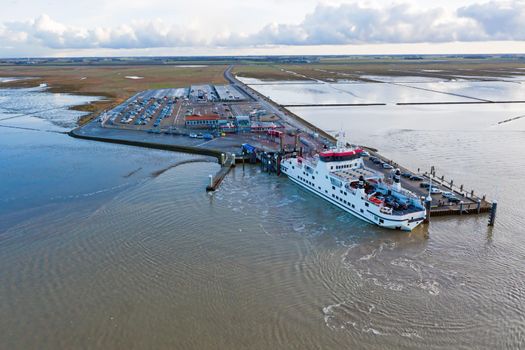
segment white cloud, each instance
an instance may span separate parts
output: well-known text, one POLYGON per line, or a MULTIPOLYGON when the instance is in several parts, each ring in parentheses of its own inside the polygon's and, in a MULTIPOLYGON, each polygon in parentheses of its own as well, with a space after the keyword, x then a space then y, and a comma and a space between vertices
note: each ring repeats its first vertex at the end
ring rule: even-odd
POLYGON ((32 45, 41 48, 65 50, 66 49, 140 49, 174 47, 250 47, 274 45, 302 46, 307 45, 347 45, 409 43, 443 43, 461 41, 470 42, 496 40, 501 41, 511 40, 518 41, 525 41, 525 0, 514 1, 494 1, 472 4, 454 9, 437 7, 431 8, 421 8, 412 3, 394 3, 388 6, 379 7, 355 2, 335 5, 318 5, 312 13, 306 15, 303 20, 295 24, 283 23, 271 23, 252 33, 233 33, 227 30, 215 31, 213 27, 204 25, 185 26, 181 24, 173 24, 159 19, 135 21, 111 27, 101 27, 85 28, 62 24, 44 14, 32 20, 0 23, 0 47, 11 47, 32 45))

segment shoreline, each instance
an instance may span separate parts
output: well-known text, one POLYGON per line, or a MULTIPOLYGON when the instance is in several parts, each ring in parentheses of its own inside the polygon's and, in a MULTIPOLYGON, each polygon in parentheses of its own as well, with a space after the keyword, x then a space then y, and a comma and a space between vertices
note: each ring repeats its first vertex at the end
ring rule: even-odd
POLYGON ((119 101, 116 96, 105 92, 81 92, 79 88, 74 86, 65 84, 61 85, 49 85, 45 79, 40 77, 31 77, 31 79, 26 79, 22 76, 13 76, 13 78, 24 78, 24 79, 0 83, 0 88, 13 89, 25 89, 38 87, 43 84, 46 84, 45 90, 50 93, 59 94, 66 94, 78 96, 84 96, 99 97, 102 99, 82 104, 68 107, 69 110, 84 112, 89 113, 84 116, 79 117, 77 121, 77 126, 81 126, 86 124, 96 118, 96 116, 106 109, 110 109, 115 107, 124 101, 119 101))

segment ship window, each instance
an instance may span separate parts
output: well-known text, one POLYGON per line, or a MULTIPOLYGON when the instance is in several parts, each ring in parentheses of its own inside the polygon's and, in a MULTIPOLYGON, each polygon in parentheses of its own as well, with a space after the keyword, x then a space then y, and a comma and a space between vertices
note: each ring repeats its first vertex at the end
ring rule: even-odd
POLYGON ((325 193, 328 193, 327 189, 326 191, 325 189, 325 193))
POLYGON ((324 176, 326 177, 327 180, 328 178, 328 176, 324 176))
POLYGON ((364 213, 364 210, 362 209, 359 210, 361 211, 359 212, 364 213))
POLYGON ((347 194, 347 192, 344 192, 345 197, 347 194))
POLYGON ((356 205, 352 204, 352 208, 355 208, 355 206, 356 205))
POLYGON ((321 188, 319 185, 318 187, 319 191, 321 188))
POLYGON ((292 165, 292 169, 295 169, 295 166, 292 165))
POLYGON ((332 186, 332 189, 335 190, 335 186, 332 186))
POLYGON ((312 179, 315 179, 315 176, 312 176, 312 179))
POLYGON ((381 224, 385 222, 383 221, 385 220, 381 219, 379 221, 381 224))
POLYGON ((333 166, 331 166, 331 169, 333 169, 333 166))
POLYGON ((342 201, 346 204, 347 204, 347 201, 345 200, 342 201))
POLYGON ((368 207, 369 207, 369 203, 365 203, 365 206, 368 207))
POLYGON ((333 193, 332 195, 333 199, 335 196, 333 193))

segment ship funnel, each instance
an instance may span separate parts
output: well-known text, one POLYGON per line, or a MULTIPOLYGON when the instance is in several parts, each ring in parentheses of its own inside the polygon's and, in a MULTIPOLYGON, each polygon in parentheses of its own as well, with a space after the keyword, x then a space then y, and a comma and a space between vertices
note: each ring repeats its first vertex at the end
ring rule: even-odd
POLYGON ((358 187, 359 189, 363 189, 365 184, 365 180, 363 176, 361 175, 359 178, 358 187))
POLYGON ((394 189, 398 191, 401 190, 401 184, 400 182, 401 178, 401 174, 400 169, 396 169, 393 176, 393 180, 394 184, 393 185, 394 189))

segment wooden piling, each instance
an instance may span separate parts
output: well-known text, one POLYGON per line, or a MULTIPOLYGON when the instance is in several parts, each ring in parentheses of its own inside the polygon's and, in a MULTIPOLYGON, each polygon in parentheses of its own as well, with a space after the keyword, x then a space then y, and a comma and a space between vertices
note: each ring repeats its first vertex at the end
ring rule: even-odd
POLYGON ((494 226, 496 218, 497 208, 497 201, 493 201, 492 203, 489 220, 488 226, 494 226))
POLYGON ((426 214, 425 218, 424 223, 430 223, 431 205, 431 200, 426 199, 425 202, 426 214))

